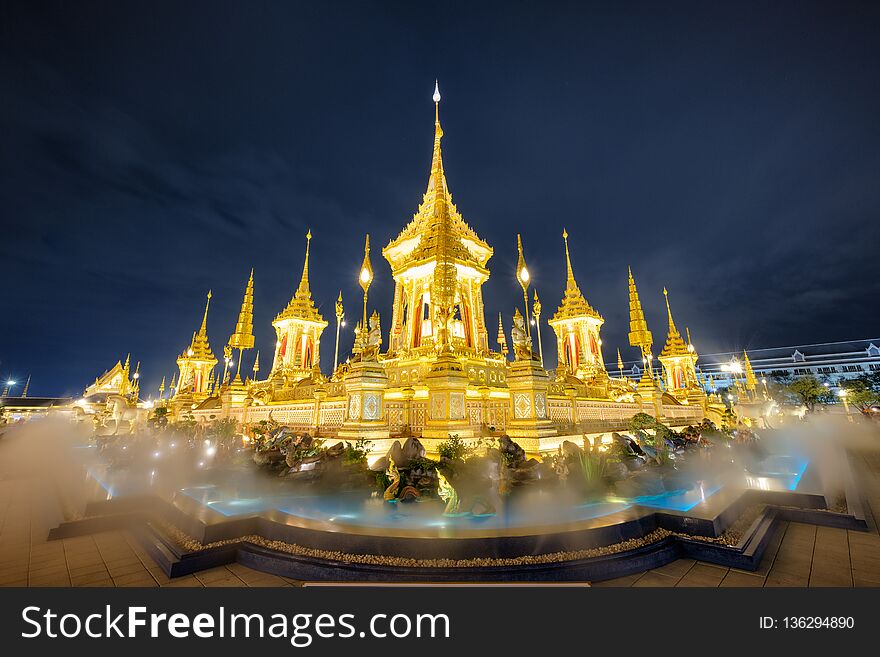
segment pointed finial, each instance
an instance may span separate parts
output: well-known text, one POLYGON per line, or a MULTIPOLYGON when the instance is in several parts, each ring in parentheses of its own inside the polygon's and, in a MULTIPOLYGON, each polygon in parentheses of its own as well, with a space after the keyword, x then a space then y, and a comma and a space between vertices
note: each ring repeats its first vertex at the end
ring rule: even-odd
POLYGON ((565 245, 565 249, 567 272, 567 289, 577 287, 574 279, 570 256, 567 230, 563 229, 563 236, 565 245))
POLYGON ((439 90, 439 84, 438 80, 435 79, 435 87, 433 95, 433 101, 438 104, 441 100, 441 96, 439 90))
POLYGON ((621 355, 619 348, 617 350, 617 363, 619 371, 620 372, 622 372, 623 368, 623 363, 621 355))
POLYGON ((309 228, 306 235, 307 243, 303 268, 300 282, 295 295, 298 298, 310 298, 309 278, 309 266, 310 244, 312 236, 309 228))
POLYGON ((207 300, 202 323, 199 332, 200 335, 206 335, 206 324, 210 302, 212 297, 212 292, 210 289, 207 294, 207 300))
POLYGON ((256 376, 259 370, 259 353, 260 355, 259 349, 256 354, 255 361, 254 360, 253 371, 254 377, 256 380, 256 376))
POLYGON ((31 378, 31 375, 29 374, 26 381, 25 385, 20 396, 23 398, 26 398, 28 394, 29 386, 31 378))
POLYGON ((668 292, 665 286, 663 292, 665 298, 665 302, 667 307, 668 316, 669 332, 670 335, 677 335, 678 333, 677 329, 674 322, 668 297, 668 292))

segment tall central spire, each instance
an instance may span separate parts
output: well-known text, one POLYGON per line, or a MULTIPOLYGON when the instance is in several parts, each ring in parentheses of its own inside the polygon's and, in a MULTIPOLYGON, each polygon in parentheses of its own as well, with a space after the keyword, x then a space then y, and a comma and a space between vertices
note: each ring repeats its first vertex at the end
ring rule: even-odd
POLYGON ((307 299, 311 297, 309 283, 309 265, 310 243, 312 236, 309 228, 306 235, 307 244, 301 280, 296 292, 296 297, 302 299, 307 299))
POLYGON ((447 191, 442 159, 441 144, 441 140, 443 136, 443 131, 439 119, 439 104, 441 97, 438 82, 435 80, 435 87, 433 98, 435 105, 435 133, 431 171, 427 192, 428 193, 434 192, 437 196, 436 201, 441 201, 445 202, 445 195, 447 191))
POLYGON ((435 129, 430 171, 426 188, 418 210, 404 229, 383 250, 383 254, 390 264, 395 275, 414 263, 424 263, 432 261, 450 260, 461 266, 471 266, 487 277, 486 263, 492 254, 492 250, 464 220, 455 205, 446 180, 441 144, 444 134, 439 117, 439 105, 441 97, 436 80, 432 99, 435 105, 435 129))
POLYGON ((563 230, 563 235, 565 246, 565 251, 567 270, 567 277, 566 290, 577 289, 577 285, 573 274, 573 270, 570 258, 568 239, 568 234, 566 229, 563 230))
POLYGON ((679 335, 679 331, 677 329, 674 322, 668 297, 668 291, 664 286, 663 293, 665 298, 665 302, 667 307, 668 317, 668 325, 669 327, 668 332, 670 336, 675 335, 679 335))
POLYGON ((207 300, 202 323, 198 334, 200 336, 206 336, 206 325, 209 307, 212 296, 212 292, 209 290, 207 294, 207 300))
POLYGON ((661 354, 663 356, 670 356, 683 355, 687 354, 689 350, 675 324, 672 314, 667 290, 664 286, 663 292, 667 308, 668 318, 668 332, 667 339, 661 354))

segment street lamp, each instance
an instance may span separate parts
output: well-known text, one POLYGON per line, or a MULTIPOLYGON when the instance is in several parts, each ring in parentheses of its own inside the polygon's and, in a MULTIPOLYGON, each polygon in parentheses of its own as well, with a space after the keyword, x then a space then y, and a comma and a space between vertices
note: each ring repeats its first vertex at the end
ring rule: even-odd
POLYGON ((362 288, 364 293, 363 302, 363 317, 361 337, 365 341, 368 333, 367 316, 368 291, 374 276, 369 256, 370 246, 368 233, 366 237, 364 251, 364 257, 361 270, 359 276, 359 283, 362 288))
POLYGON ((531 336, 530 329, 528 294, 527 295, 530 279, 530 274, 525 262, 523 252, 520 233, 517 236, 518 255, 517 272, 517 279, 522 288, 524 297, 525 316, 526 320, 525 324, 529 337, 531 336))
POLYGON ((845 409, 845 413, 848 421, 853 422, 852 418, 849 413, 848 396, 848 391, 845 389, 838 389, 837 394, 842 400, 844 404, 845 409))

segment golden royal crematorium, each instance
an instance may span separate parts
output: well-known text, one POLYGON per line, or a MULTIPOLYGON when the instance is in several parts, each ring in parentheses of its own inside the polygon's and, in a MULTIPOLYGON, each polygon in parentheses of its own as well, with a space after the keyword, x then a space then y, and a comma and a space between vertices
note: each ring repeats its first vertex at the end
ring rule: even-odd
POLYGON ((705 394, 696 373, 697 353, 689 338, 684 341, 669 312, 668 338, 659 356, 660 368, 653 366, 652 341, 631 271, 629 277, 630 345, 639 348, 645 365, 638 381, 608 374, 604 365, 600 333, 604 320, 586 299, 577 282, 570 255, 568 232, 562 232, 567 277, 559 306, 548 321, 556 336, 559 367, 553 373, 544 370, 539 332, 530 330, 544 318, 536 293, 529 308, 530 276, 520 240, 516 276, 522 288, 524 306, 515 310, 509 326, 511 352, 500 317, 495 349, 490 343, 482 287, 491 274, 488 265, 494 251, 464 219, 452 199, 443 167, 439 110, 440 94, 435 86, 434 143, 427 188, 412 220, 381 250, 395 282, 391 323, 383 328, 377 311, 370 313, 368 292, 374 276, 368 235, 359 280, 364 297, 354 314, 359 317, 351 359, 338 363, 339 328, 345 313, 340 295, 336 305, 334 370, 328 378, 320 370, 320 348, 328 322, 316 308, 309 286, 309 249, 312 233, 307 234, 301 280, 290 301, 273 320, 277 340, 263 379, 257 353, 252 378, 241 377, 241 352, 253 348, 253 271, 247 284, 238 321, 219 359, 211 349, 206 329, 207 306, 200 326, 177 360, 177 380, 166 403, 175 417, 190 412, 199 422, 229 416, 245 424, 270 418, 310 434, 372 441, 373 454, 384 454, 399 436, 418 436, 430 454, 452 433, 462 438, 507 433, 531 455, 556 450, 564 439, 624 429, 632 415, 642 410, 674 426, 693 424, 706 417, 719 421, 724 407, 717 398, 705 394))

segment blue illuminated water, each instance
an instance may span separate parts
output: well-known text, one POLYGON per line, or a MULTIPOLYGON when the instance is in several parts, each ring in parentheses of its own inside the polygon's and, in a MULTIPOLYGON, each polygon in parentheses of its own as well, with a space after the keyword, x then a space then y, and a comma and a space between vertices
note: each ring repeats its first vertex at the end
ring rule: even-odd
MULTIPOLYGON (((328 528, 345 527, 412 530, 425 529, 508 529, 520 527, 545 527, 600 518, 638 507, 681 513, 689 512, 715 495, 725 487, 725 481, 679 481, 675 489, 628 497, 601 496, 587 501, 552 490, 536 490, 502 499, 487 500, 495 507, 495 514, 448 517, 443 515, 444 503, 437 499, 426 499, 411 503, 388 504, 380 497, 363 492, 298 492, 294 486, 276 480, 267 488, 264 480, 252 477, 232 484, 207 471, 202 473, 205 483, 178 488, 176 492, 225 517, 243 517, 269 513, 278 513, 318 523, 328 528)), ((727 484, 767 490, 797 490, 810 461, 802 456, 775 453, 767 456, 747 469, 744 479, 727 484)), ((110 497, 143 493, 144 481, 94 466, 89 473, 110 497)), ((154 485, 155 472, 150 472, 149 487, 154 485)), ((463 511, 467 511, 467 500, 462 500, 463 511)))

